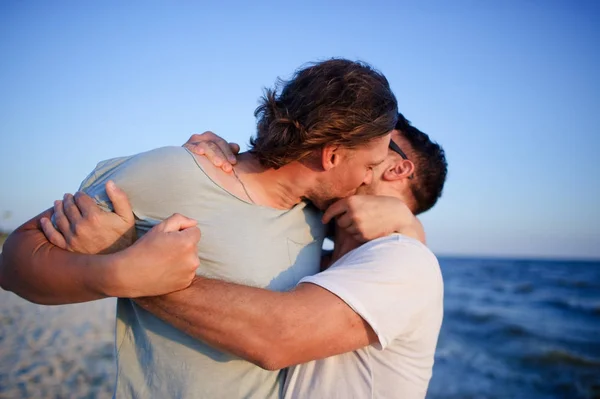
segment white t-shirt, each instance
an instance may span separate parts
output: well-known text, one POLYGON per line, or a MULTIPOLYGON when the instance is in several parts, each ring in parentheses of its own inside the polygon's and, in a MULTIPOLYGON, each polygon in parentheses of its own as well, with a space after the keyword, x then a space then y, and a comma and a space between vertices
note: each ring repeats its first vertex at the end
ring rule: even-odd
POLYGON ((425 397, 433 366, 435 350, 443 316, 443 283, 438 261, 431 251, 420 242, 398 234, 394 234, 367 243, 345 255, 324 272, 302 279, 299 283, 311 283, 321 286, 342 299, 368 323, 377 335, 379 342, 355 351, 291 367, 288 371, 284 389, 284 399, 322 398, 359 399, 370 398, 384 398, 421 399, 425 397))

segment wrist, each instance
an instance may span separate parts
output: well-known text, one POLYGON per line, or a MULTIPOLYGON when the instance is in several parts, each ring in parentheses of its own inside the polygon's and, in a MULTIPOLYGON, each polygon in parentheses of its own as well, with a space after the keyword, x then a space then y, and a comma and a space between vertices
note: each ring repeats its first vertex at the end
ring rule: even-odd
POLYGON ((124 260, 120 252, 107 255, 95 255, 98 259, 98 267, 96 272, 96 276, 90 276, 94 279, 92 283, 95 290, 105 297, 130 297, 132 290, 125 282, 123 278, 124 260))

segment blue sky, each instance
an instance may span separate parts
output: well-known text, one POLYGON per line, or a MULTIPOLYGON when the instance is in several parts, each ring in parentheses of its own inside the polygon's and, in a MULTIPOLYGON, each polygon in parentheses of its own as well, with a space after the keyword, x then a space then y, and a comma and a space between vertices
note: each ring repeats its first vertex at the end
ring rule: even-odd
POLYGON ((0 1, 0 168, 0 212, 11 211, 12 217, 0 220, 0 228, 12 228, 50 206, 53 200, 74 189, 98 161, 162 146, 182 144, 191 133, 212 130, 234 141, 246 143, 255 130, 254 110, 263 88, 272 86, 278 76, 285 78, 304 63, 336 56, 367 61, 386 74, 399 101, 400 110, 418 127, 444 146, 449 162, 449 178, 440 203, 423 217, 432 250, 440 254, 600 258, 600 162, 596 154, 600 146, 600 6, 595 2, 542 1, 312 2, 219 2, 219 6, 187 1, 22 2, 0 1))

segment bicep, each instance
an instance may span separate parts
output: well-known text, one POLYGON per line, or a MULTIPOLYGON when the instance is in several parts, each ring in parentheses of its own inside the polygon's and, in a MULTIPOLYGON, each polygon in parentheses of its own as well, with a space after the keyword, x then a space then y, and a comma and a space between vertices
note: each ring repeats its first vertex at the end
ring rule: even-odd
POLYGON ((356 350, 377 342, 377 336, 368 323, 354 310, 347 303, 331 292, 317 285, 309 283, 303 283, 290 293, 290 300, 294 303, 285 310, 287 315, 283 322, 287 324, 283 330, 287 331, 285 357, 282 361, 286 366, 324 358, 356 350))

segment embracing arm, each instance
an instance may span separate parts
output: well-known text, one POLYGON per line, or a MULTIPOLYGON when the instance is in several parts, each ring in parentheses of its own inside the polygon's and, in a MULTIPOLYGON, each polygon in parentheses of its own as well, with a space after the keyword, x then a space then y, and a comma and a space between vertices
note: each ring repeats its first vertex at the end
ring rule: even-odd
POLYGON ((0 258, 0 284, 3 289, 10 291, 34 303, 50 305, 90 301, 117 294, 116 287, 110 284, 109 276, 113 273, 113 265, 110 258, 106 255, 93 256, 74 253, 61 249, 49 243, 41 229, 40 219, 51 217, 53 210, 49 209, 22 225, 9 236, 4 245, 0 258))
POLYGON ((188 289, 161 297, 136 299, 138 304, 184 332, 215 347, 243 358, 263 368, 273 370, 356 350, 375 343, 381 350, 414 324, 415 317, 425 311, 432 298, 441 301, 443 289, 437 260, 424 246, 404 237, 394 236, 370 244, 318 275, 308 277, 292 291, 282 293, 198 277, 188 289))
POLYGON ((194 220, 175 214, 155 226, 138 241, 139 245, 108 255, 84 255, 116 250, 129 243, 134 223, 134 217, 125 193, 109 181, 107 191, 116 212, 107 212, 99 208, 93 199, 80 192, 75 197, 66 194, 65 201, 55 201, 54 214, 58 231, 49 220, 53 210, 47 211, 26 223, 9 236, 0 255, 0 283, 2 287, 32 302, 49 305, 83 302, 112 296, 121 297, 134 297, 158 295, 180 290, 189 286, 198 267, 197 244, 201 236, 194 220))
POLYGON ((136 299, 139 305, 182 331, 215 347, 243 358, 265 369, 273 370, 358 349, 377 341, 377 337, 369 325, 342 300, 327 290, 312 284, 301 284, 291 292, 276 292, 205 278, 197 277, 188 289, 159 297, 136 299))

